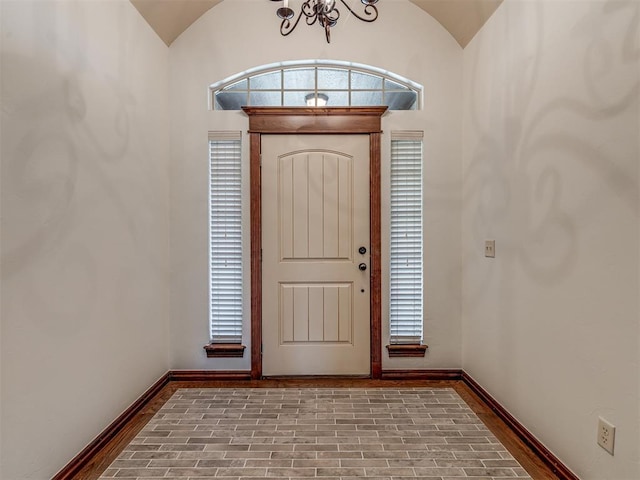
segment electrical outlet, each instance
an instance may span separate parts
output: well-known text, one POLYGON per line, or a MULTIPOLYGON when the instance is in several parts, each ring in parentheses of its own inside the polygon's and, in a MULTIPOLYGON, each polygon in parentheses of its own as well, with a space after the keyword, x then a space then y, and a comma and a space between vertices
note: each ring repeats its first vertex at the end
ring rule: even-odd
POLYGON ((598 420, 598 426, 597 443, 605 450, 612 455, 614 454, 615 432, 615 426, 614 426, 605 420, 599 417, 598 420))
POLYGON ((495 240, 486 240, 485 243, 485 257, 495 258, 495 240))

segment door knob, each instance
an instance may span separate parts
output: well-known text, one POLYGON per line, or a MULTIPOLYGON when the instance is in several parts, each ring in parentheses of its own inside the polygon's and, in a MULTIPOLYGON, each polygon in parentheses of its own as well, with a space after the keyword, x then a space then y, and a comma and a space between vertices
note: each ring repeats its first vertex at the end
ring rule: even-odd
POLYGON ((358 250, 360 254, 364 255, 367 251, 366 247, 362 246, 358 250))
POLYGON ((367 269, 367 265, 364 263, 360 263, 358 267, 360 269, 358 270, 365 271, 367 269))

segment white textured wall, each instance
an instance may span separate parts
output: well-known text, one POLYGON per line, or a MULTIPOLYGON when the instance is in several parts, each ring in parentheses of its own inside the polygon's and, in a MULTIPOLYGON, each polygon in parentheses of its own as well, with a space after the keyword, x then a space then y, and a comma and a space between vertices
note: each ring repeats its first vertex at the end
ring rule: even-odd
MULTIPOLYGON (((425 131, 425 179, 426 310, 425 335, 430 348, 425 359, 388 359, 383 351, 383 368, 460 368, 460 200, 461 182, 460 157, 462 51, 456 42, 433 18, 406 0, 379 2, 380 18, 375 24, 364 24, 344 14, 332 32, 332 43, 327 45, 320 27, 301 25, 288 37, 280 37, 275 3, 259 0, 224 1, 204 15, 175 41, 170 48, 171 136, 172 161, 171 236, 172 266, 171 306, 171 368, 248 369, 250 365, 248 350, 244 359, 207 359, 202 348, 208 341, 208 218, 207 205, 208 199, 207 130, 248 130, 248 121, 242 112, 208 111, 208 85, 256 66, 289 60, 326 59, 348 61, 380 67, 425 85, 424 110, 412 112, 390 112, 383 119, 383 189, 388 188, 389 136, 393 129, 421 129, 425 131)), ((249 348, 249 210, 245 209, 246 262, 245 341, 249 348)), ((388 283, 384 280, 383 330, 387 338, 386 292, 388 283)), ((246 185, 244 196, 248 207, 248 168, 245 168, 246 185)), ((388 206, 387 196, 383 194, 383 218, 388 206)), ((248 144, 244 144, 245 167, 248 163, 248 144)), ((388 225, 385 220, 383 227, 385 242, 388 225)))
POLYGON ((167 337, 168 317, 168 50, 127 0, 65 1, 2 0, 1 5, 2 32, 1 259, 1 388, 2 445, 0 478, 10 480, 50 478, 168 369, 167 337))
POLYGON ((639 323, 639 205, 638 201, 640 52, 639 30, 640 4, 636 1, 506 0, 464 52, 463 219, 463 368, 584 480, 628 480, 640 478, 639 323), (602 416, 617 426, 615 457, 595 445, 597 417, 602 416), (483 240, 496 239, 496 259, 483 258, 483 240))

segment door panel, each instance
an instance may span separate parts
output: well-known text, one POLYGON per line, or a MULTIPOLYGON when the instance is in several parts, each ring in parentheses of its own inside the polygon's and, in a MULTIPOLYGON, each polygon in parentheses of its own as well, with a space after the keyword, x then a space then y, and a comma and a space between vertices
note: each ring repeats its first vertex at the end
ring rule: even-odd
POLYGON ((369 138, 363 135, 299 135, 275 136, 263 135, 262 140, 262 200, 263 236, 262 240, 263 374, 268 375, 348 374, 370 374, 370 357, 369 274, 357 268, 362 262, 368 267, 369 233, 369 138), (367 248, 367 254, 359 254, 359 247, 367 248))
POLYGON ((280 286, 280 311, 278 316, 280 321, 280 344, 285 345, 311 343, 317 342, 332 343, 344 342, 351 343, 353 331, 351 310, 353 285, 344 283, 328 284, 289 284, 282 282, 280 286))
POLYGON ((353 159, 328 152, 310 152, 306 151, 277 158, 278 180, 277 188, 280 234, 280 255, 282 261, 305 260, 351 260, 353 238, 352 185, 353 159))

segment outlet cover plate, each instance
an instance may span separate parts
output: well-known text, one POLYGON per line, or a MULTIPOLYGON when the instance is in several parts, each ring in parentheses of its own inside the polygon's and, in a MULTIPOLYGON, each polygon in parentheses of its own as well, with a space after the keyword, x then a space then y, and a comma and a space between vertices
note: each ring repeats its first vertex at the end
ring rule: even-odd
POLYGON ((614 454, 615 434, 615 426, 614 426, 602 418, 600 416, 598 419, 598 428, 597 443, 605 450, 612 455, 614 454))

